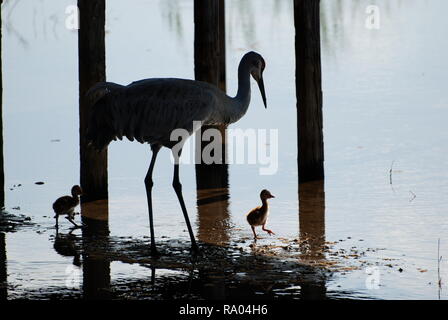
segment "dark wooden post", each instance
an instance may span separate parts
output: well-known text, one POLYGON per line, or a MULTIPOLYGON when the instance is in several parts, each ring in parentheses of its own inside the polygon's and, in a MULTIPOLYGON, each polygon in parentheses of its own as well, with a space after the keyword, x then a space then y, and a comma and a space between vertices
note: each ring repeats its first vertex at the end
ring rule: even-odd
POLYGON ((218 0, 219 4, 219 20, 218 25, 219 31, 218 29, 219 45, 218 57, 219 65, 219 79, 218 86, 221 90, 226 91, 226 49, 225 40, 226 42, 225 33, 225 0, 218 0))
POLYGON ((298 124, 298 157, 299 179, 300 183, 308 181, 319 180, 324 178, 324 155, 323 132, 322 99, 321 70, 320 35, 320 0, 294 0, 294 17, 296 34, 295 39, 296 69, 296 84, 298 124))
POLYGON ((5 184, 4 177, 4 164, 3 141, 3 108, 2 101, 3 103, 2 97, 3 93, 2 78, 2 43, 1 45, 2 39, 2 20, 1 16, 2 12, 1 7, 4 0, 0 0, 0 210, 2 210, 5 204, 5 197, 4 188, 5 184))
POLYGON ((80 28, 78 34, 79 58, 79 100, 80 130, 80 181, 85 194, 82 198, 82 202, 108 198, 107 166, 107 150, 98 152, 87 146, 85 137, 89 118, 90 104, 86 96, 86 92, 97 82, 105 81, 105 0, 78 0, 78 5, 80 12, 80 28))
MULTIPOLYGON (((194 0, 194 7, 195 38, 194 43, 195 75, 196 80, 204 81, 215 85, 224 91, 226 90, 225 59, 225 23, 224 0, 194 0)), ((201 135, 203 131, 209 128, 216 128, 221 132, 222 142, 222 164, 212 164, 196 163, 196 174, 197 188, 202 189, 219 188, 228 186, 228 168, 225 164, 225 146, 226 139, 225 130, 226 126, 204 126, 198 134, 201 135)), ((196 148, 200 148, 201 154, 203 149, 209 142, 203 143, 198 138, 196 148)))
MULTIPOLYGON (((2 212, 5 204, 4 189, 4 171, 3 148, 3 117, 2 96, 3 92, 2 79, 2 44, 1 46, 2 38, 2 20, 1 16, 2 12, 1 7, 4 0, 0 0, 0 213, 2 212)), ((7 267, 6 246, 5 233, 0 232, 0 301, 5 301, 7 298, 7 267)))
POLYGON ((219 0, 194 0, 194 25, 195 23, 194 37, 195 80, 205 81, 217 85, 219 84, 220 75, 219 50, 219 0))

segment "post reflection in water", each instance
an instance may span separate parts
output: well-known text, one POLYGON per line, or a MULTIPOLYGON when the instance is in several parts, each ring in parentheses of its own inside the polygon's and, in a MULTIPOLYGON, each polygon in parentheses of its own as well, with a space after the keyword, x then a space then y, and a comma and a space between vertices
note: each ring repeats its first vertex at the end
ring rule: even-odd
POLYGON ((228 245, 230 237, 229 232, 230 223, 229 208, 229 192, 228 188, 212 188, 210 189, 197 189, 197 196, 198 222, 198 237, 199 241, 218 245, 228 245))
POLYGON ((107 242, 109 233, 108 218, 108 199, 82 203, 81 206, 82 221, 85 226, 82 230, 83 242, 83 295, 84 299, 105 299, 110 298, 110 284, 111 280, 110 273, 110 261, 104 258, 96 257, 85 253, 90 251, 88 247, 103 242, 107 242))
MULTIPOLYGON (((230 240, 229 229, 230 216, 229 213, 228 164, 214 164, 208 165, 204 164, 200 164, 196 166, 196 173, 198 221, 198 228, 197 237, 200 242, 224 246, 228 245, 230 240)), ((212 277, 202 273, 201 280, 209 285, 204 286, 204 295, 210 299, 215 300, 223 300, 226 296, 226 285, 224 277, 212 277)), ((227 145, 223 144, 223 151, 225 155, 227 145)), ((217 274, 224 274, 224 270, 221 271, 217 274)))
MULTIPOLYGON (((324 252, 325 240, 325 201, 324 180, 318 180, 299 184, 299 217, 300 241, 302 245, 301 252, 301 260, 320 260, 325 258, 324 252)), ((305 283, 301 285, 302 289, 301 292, 304 299, 326 299, 326 291, 325 280, 309 283, 305 283)))
POLYGON ((6 248, 5 233, 1 232, 0 233, 0 301, 3 301, 7 299, 7 267, 6 248))

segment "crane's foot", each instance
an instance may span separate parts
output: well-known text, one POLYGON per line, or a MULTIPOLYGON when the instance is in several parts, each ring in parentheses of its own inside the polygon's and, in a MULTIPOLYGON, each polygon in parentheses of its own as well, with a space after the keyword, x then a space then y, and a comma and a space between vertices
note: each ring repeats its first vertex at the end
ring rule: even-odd
POLYGON ((199 248, 197 244, 196 243, 192 243, 191 248, 191 252, 193 255, 197 255, 199 252, 199 248))

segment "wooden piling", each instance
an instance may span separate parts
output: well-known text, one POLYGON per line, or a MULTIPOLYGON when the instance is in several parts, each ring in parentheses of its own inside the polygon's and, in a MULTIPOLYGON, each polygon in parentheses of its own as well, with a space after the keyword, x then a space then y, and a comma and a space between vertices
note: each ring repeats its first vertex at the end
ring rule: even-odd
POLYGON ((86 97, 86 93, 93 85, 106 79, 105 72, 105 0, 78 0, 78 5, 80 13, 80 28, 78 34, 79 60, 79 88, 80 154, 80 181, 85 195, 82 196, 82 202, 108 198, 107 161, 107 150, 98 152, 87 146, 86 139, 86 134, 91 105, 86 97))
POLYGON ((295 39, 296 73, 297 113, 298 137, 298 153, 299 183, 310 181, 324 179, 324 155, 323 132, 322 99, 321 62, 320 39, 320 0, 294 0, 294 18, 296 34, 295 39))
POLYGON ((219 4, 218 3, 219 9, 218 33, 219 49, 218 53, 219 73, 219 79, 218 86, 221 90, 226 91, 226 49, 225 40, 226 42, 225 33, 225 0, 218 0, 219 4))
MULTIPOLYGON (((225 92, 226 88, 225 57, 225 23, 224 0, 194 0, 194 21, 195 27, 194 36, 195 34, 194 44, 195 80, 204 81, 215 85, 225 92)), ((196 175, 197 189, 224 188, 228 186, 228 168, 225 164, 226 142, 225 126, 203 126, 197 134, 201 135, 206 130, 210 128, 218 129, 221 133, 222 141, 222 164, 205 164, 201 162, 196 164, 196 175)), ((209 142, 202 143, 198 138, 196 148, 200 148, 201 155, 203 149, 209 142)))
POLYGON ((5 197, 4 188, 5 184, 4 177, 4 163, 3 140, 3 106, 2 102, 3 102, 2 98, 3 94, 2 77, 2 38, 2 17, 1 19, 2 12, 1 7, 3 3, 3 0, 0 0, 0 210, 4 208, 5 204, 5 197))

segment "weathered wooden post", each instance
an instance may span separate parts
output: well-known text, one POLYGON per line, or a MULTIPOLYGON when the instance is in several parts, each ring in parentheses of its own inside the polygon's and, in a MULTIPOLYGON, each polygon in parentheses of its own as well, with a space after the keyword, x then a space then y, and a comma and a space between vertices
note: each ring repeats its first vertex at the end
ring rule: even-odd
POLYGON ((80 28, 78 34, 79 58, 79 82, 80 150, 80 182, 85 194, 82 198, 82 202, 108 198, 107 161, 107 150, 98 152, 87 146, 86 139, 86 133, 89 117, 89 113, 91 105, 86 97, 86 93, 95 83, 106 80, 105 71, 105 0, 78 0, 78 5, 80 13, 80 28))
POLYGON ((218 0, 219 4, 219 18, 218 25, 219 31, 218 29, 219 47, 218 55, 219 65, 219 78, 218 87, 224 91, 226 91, 226 49, 225 40, 226 42, 225 35, 225 0, 218 0))
POLYGON ((1 16, 2 12, 1 7, 4 0, 0 0, 0 211, 2 210, 5 204, 5 199, 4 188, 5 184, 4 177, 4 164, 3 141, 3 108, 2 101, 3 103, 2 97, 3 93, 2 78, 2 43, 1 45, 2 39, 2 20, 1 16))
POLYGON ((296 83, 298 126, 298 155, 299 183, 309 181, 324 179, 324 155, 323 132, 322 99, 321 70, 320 29, 320 0, 294 0, 294 17, 296 34, 295 39, 296 71, 296 83))
MULTIPOLYGON (((225 68, 225 25, 224 0, 194 0, 194 7, 195 38, 194 43, 195 79, 213 84, 226 91, 225 68)), ((226 126, 205 126, 196 134, 202 135, 202 132, 210 128, 218 129, 221 133, 222 141, 222 164, 206 164, 202 162, 196 164, 196 180, 198 189, 204 189, 228 187, 228 169, 225 163, 225 142, 226 138, 225 133, 226 126)), ((209 142, 203 143, 198 138, 196 147, 201 149, 196 151, 200 153, 209 142)))
MULTIPOLYGON (((202 242, 218 244, 227 242, 229 238, 225 224, 229 216, 228 175, 228 166, 226 162, 226 126, 204 126, 198 134, 202 135, 203 131, 212 128, 219 130, 222 139, 221 154, 221 164, 206 164, 201 161, 196 163, 196 174, 198 217, 198 239, 202 242), (213 240, 210 229, 214 226, 222 232, 214 233, 213 240), (222 224, 221 228, 215 224, 222 224)), ((224 0, 194 0, 194 7, 195 39, 194 46, 195 70, 195 79, 208 82, 226 92, 225 53, 225 23, 224 0)), ((221 279, 205 279, 214 284, 206 289, 206 295, 214 299, 225 299, 225 282, 221 279)), ((207 144, 197 139, 196 144, 197 152, 201 152, 207 144)))

